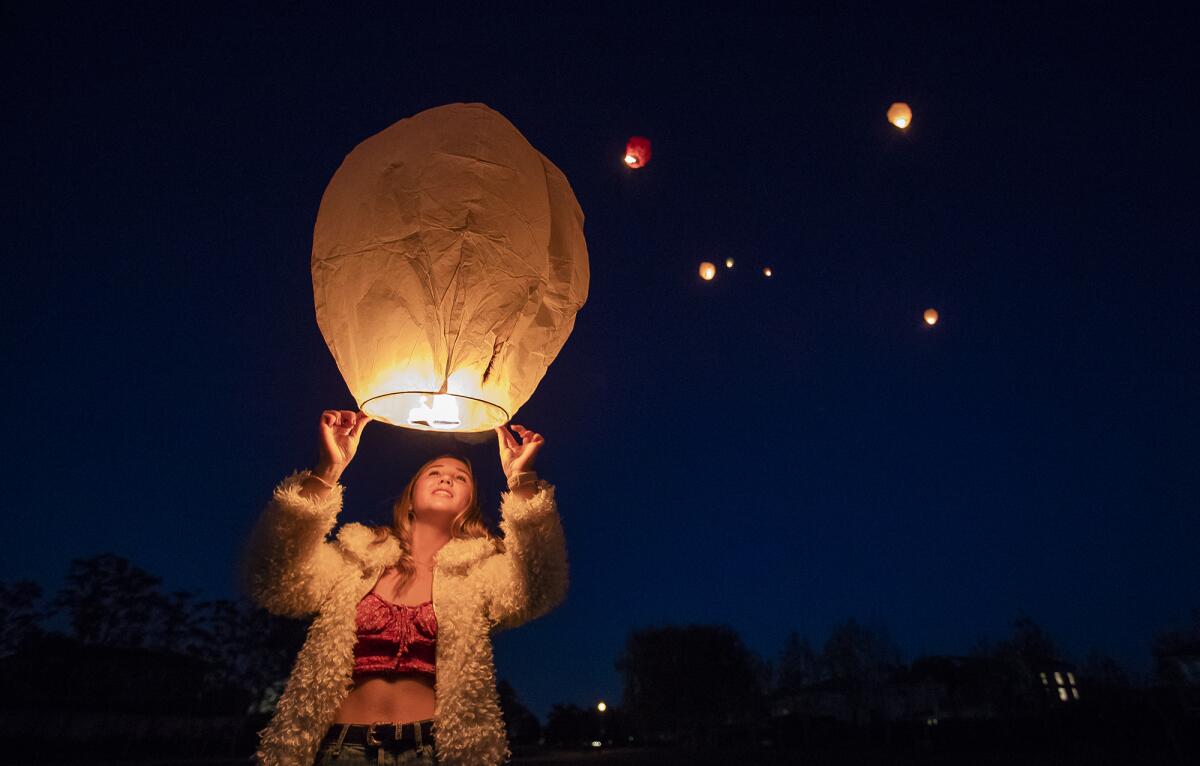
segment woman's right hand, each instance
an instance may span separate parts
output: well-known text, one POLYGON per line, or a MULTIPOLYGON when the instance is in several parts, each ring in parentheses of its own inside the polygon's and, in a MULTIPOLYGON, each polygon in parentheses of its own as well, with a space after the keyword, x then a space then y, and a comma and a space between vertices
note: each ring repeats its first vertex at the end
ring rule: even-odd
POLYGON ((334 481, 340 476, 356 454, 363 430, 368 422, 372 421, 371 417, 362 412, 327 410, 322 413, 319 425, 319 435, 320 455, 316 473, 334 481))

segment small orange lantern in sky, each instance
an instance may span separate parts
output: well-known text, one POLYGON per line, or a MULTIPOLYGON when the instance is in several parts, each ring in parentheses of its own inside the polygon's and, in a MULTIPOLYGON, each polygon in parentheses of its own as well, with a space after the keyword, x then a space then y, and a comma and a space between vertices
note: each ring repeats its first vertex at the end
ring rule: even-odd
POLYGON ((639 136, 633 136, 627 141, 626 151, 624 159, 626 165, 632 169, 644 167, 650 161, 651 155, 651 143, 649 139, 639 136))
POLYGON ((733 268, 734 264, 734 259, 730 257, 725 260, 725 264, 727 268, 733 268))
POLYGON ((898 102, 892 104, 887 113, 888 121, 896 127, 902 130, 907 128, 911 124, 912 118, 912 112, 908 104, 903 102, 898 102))
POLYGON ((928 325, 933 326, 938 322, 939 316, 938 312, 933 308, 928 308, 924 313, 924 320, 928 325))
POLYGON ((715 276, 716 272, 716 268, 714 264, 710 262, 701 262, 699 269, 699 276, 706 281, 711 281, 715 276))
POLYGON ((765 267, 763 270, 763 275, 769 278, 773 276, 773 271, 771 267, 765 267))

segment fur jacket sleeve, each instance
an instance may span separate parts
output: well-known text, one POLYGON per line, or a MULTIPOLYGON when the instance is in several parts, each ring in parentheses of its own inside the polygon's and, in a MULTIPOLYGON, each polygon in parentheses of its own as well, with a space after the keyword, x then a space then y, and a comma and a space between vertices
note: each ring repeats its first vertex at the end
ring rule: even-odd
POLYGON ((325 539, 334 526, 342 506, 343 487, 338 483, 323 500, 310 500, 301 496, 302 483, 312 472, 304 470, 291 474, 278 485, 247 540, 240 559, 239 576, 243 590, 256 602, 271 613, 287 617, 302 618, 317 612, 337 580, 346 575, 351 566, 339 548, 325 539))
POLYGON ((502 496, 500 526, 504 536, 505 550, 485 560, 479 568, 478 576, 485 594, 485 608, 489 623, 494 630, 513 628, 547 613, 564 601, 568 588, 568 566, 563 528, 556 507, 553 486, 541 480, 534 494, 526 500, 507 492, 502 496))

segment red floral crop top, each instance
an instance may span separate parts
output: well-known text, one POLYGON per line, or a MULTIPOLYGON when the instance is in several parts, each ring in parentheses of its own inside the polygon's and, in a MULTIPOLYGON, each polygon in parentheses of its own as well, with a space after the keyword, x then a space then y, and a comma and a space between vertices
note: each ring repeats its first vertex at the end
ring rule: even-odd
POLYGON ((404 605, 388 602, 371 590, 357 605, 357 641, 354 648, 353 676, 366 673, 417 672, 435 674, 437 624, 431 600, 418 605, 404 605))

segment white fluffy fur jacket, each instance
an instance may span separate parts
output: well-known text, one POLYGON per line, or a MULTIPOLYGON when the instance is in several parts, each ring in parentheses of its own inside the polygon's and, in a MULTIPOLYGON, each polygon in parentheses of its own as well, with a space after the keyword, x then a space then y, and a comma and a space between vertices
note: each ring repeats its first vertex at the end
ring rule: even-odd
MULTIPOLYGON (((357 604, 373 587, 384 568, 397 563, 402 550, 394 535, 378 545, 370 528, 358 523, 343 524, 333 541, 326 540, 342 507, 343 486, 337 485, 322 502, 300 497, 301 483, 310 472, 299 471, 281 481, 247 541, 241 560, 242 587, 256 602, 274 614, 298 618, 316 613, 271 722, 261 732, 257 760, 263 766, 312 766, 321 739, 351 688, 357 604)), ((505 492, 501 506, 501 525, 506 548, 502 554, 486 538, 450 540, 436 554, 432 595, 437 625, 434 735, 437 759, 446 766, 492 766, 511 758, 498 700, 490 635, 492 630, 514 627, 548 612, 564 600, 569 582, 564 536, 551 485, 542 482, 528 501, 505 492)))

